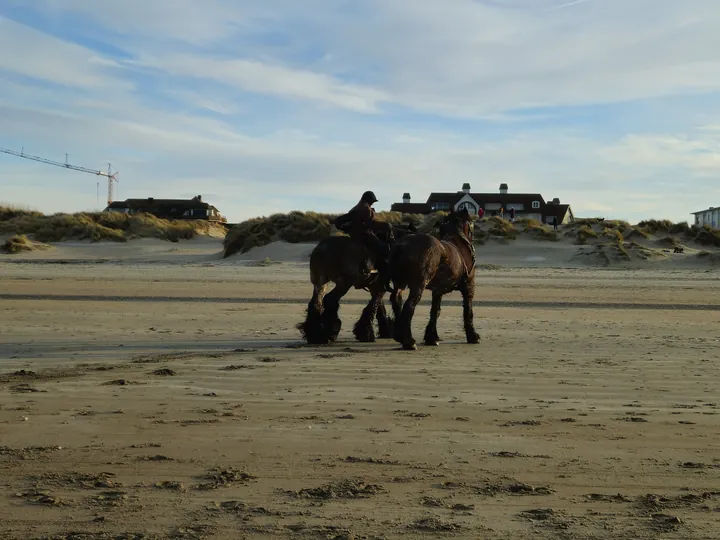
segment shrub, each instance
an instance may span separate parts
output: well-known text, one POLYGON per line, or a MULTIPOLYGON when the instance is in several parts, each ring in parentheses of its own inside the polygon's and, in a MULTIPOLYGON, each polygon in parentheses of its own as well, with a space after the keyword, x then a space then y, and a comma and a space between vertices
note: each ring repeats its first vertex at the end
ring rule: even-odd
POLYGON ((598 236, 596 232, 588 225, 583 225, 575 232, 576 238, 578 244, 585 244, 589 238, 597 238, 598 236))
POLYGON ((516 222, 519 224, 523 224, 524 226, 523 232, 527 234, 533 239, 540 240, 557 241, 558 237, 556 232, 548 226, 535 219, 523 219, 516 222))
POLYGON ((649 220, 645 220, 638 223, 637 226, 643 229, 649 233, 654 234, 658 232, 669 232, 673 225, 672 221, 666 219, 664 220, 658 220, 653 219, 649 220))
POLYGON ((491 226, 488 232, 489 236, 496 236, 514 240, 517 236, 517 230, 511 222, 498 216, 493 216, 489 218, 488 222, 491 226))
POLYGON ((622 243, 624 239, 622 232, 616 228, 605 228, 603 231, 602 236, 609 238, 615 242, 622 243))
POLYGON ((40 249, 47 249, 50 247, 45 244, 31 241, 24 235, 15 235, 6 240, 0 248, 1 251, 10 254, 15 254, 24 251, 32 251, 40 249))
POLYGON ((704 226, 700 227, 695 226, 690 230, 690 234, 693 238, 695 242, 701 245, 720 247, 720 231, 709 226, 708 224, 704 226))
POLYGON ((602 222, 606 229, 618 229, 622 231, 631 228, 630 224, 626 221, 622 220, 606 220, 602 222))
MULTIPOLYGON (((332 224, 338 215, 296 211, 285 214, 275 214, 270 216, 253 218, 245 221, 229 230, 223 243, 224 249, 224 257, 246 252, 255 247, 259 247, 277 241, 283 241, 291 243, 318 242, 331 235, 345 235, 340 231, 335 230, 332 224)), ((447 212, 437 212, 428 215, 412 214, 404 214, 397 212, 377 212, 376 219, 404 229, 411 224, 417 228, 418 232, 437 235, 439 223, 447 216, 447 212)), ((475 238, 478 243, 482 243, 482 239, 475 238)))
POLYGON ((630 227, 629 231, 624 234, 625 238, 628 239, 639 237, 645 239, 649 238, 649 233, 645 230, 641 228, 637 227, 630 227))
POLYGON ((201 233, 208 233, 215 225, 203 220, 182 220, 172 221, 157 218, 150 214, 135 214, 131 215, 114 212, 64 214, 60 213, 48 216, 37 212, 21 211, 0 207, 0 234, 11 234, 32 236, 36 240, 42 242, 58 242, 68 240, 79 240, 124 242, 130 239, 151 237, 176 242, 182 239, 190 239, 201 233))

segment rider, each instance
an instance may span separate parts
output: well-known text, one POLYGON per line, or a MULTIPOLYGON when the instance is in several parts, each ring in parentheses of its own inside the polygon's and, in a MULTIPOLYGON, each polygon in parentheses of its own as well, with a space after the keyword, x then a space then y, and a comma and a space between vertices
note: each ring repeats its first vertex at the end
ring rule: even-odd
POLYGON ((387 223, 375 220, 375 211, 371 206, 378 201, 373 191, 366 191, 361 197, 360 201, 347 213, 335 219, 335 227, 348 233, 353 238, 358 240, 369 249, 374 256, 379 272, 385 270, 388 265, 387 258, 389 254, 390 246, 379 239, 374 231, 385 230, 389 227, 387 223))

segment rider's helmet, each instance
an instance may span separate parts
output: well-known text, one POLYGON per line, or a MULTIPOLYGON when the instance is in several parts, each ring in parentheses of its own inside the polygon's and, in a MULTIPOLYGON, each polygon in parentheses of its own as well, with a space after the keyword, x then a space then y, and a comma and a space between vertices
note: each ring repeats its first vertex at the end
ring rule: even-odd
POLYGON ((361 201, 366 202, 369 204, 372 204, 378 201, 373 191, 367 191, 361 196, 361 201))

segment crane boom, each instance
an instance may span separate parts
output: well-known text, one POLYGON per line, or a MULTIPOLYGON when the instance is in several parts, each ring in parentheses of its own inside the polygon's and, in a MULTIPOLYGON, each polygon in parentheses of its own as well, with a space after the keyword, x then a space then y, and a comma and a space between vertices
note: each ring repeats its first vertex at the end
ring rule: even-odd
POLYGON ((85 167, 70 165, 67 161, 67 153, 65 163, 60 162, 24 153, 24 148, 19 152, 8 149, 0 148, 0 152, 35 161, 91 174, 100 176, 104 176, 108 178, 108 205, 113 201, 113 181, 118 182, 117 176, 118 172, 112 173, 111 170, 111 164, 108 164, 108 171, 106 172, 100 170, 96 170, 85 167))

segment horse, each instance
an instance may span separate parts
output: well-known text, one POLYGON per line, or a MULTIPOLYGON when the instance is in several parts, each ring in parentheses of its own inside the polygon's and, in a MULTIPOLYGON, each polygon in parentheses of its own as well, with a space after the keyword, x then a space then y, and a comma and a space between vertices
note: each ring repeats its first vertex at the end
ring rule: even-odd
POLYGON ((473 322, 473 301, 475 289, 475 252, 473 241, 471 217, 465 208, 459 212, 451 212, 440 226, 440 239, 428 234, 412 234, 400 239, 391 249, 389 269, 392 286, 390 298, 395 318, 394 339, 406 350, 418 350, 411 328, 412 318, 425 289, 432 291, 432 304, 430 318, 425 330, 424 343, 429 346, 437 346, 440 339, 437 332, 437 321, 440 313, 442 296, 456 290, 461 292, 463 300, 463 319, 467 342, 472 345, 481 341, 473 322), (407 301, 402 304, 402 293, 405 288, 409 289, 407 301))
MULTIPOLYGON (((342 323, 338 315, 340 301, 351 288, 364 289, 370 292, 371 298, 353 329, 353 334, 359 342, 374 342, 376 338, 372 322, 377 318, 379 338, 392 338, 394 331, 394 321, 388 315, 382 300, 386 289, 386 276, 381 276, 374 267, 372 255, 367 247, 349 236, 330 236, 319 242, 310 255, 310 279, 313 286, 313 293, 307 307, 305 320, 296 326, 303 338, 310 344, 326 344, 335 342, 340 331, 342 323), (331 291, 327 292, 330 282, 336 284, 331 291)), ((407 230, 389 225, 378 231, 381 239, 391 245, 395 242, 395 232, 401 237, 416 230, 411 224, 407 230)))

